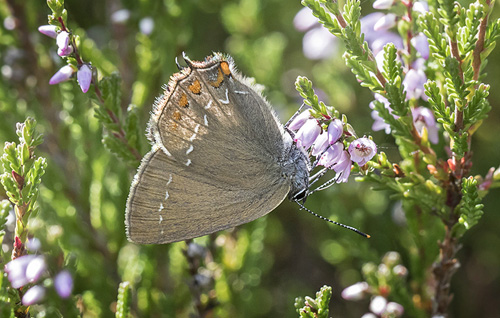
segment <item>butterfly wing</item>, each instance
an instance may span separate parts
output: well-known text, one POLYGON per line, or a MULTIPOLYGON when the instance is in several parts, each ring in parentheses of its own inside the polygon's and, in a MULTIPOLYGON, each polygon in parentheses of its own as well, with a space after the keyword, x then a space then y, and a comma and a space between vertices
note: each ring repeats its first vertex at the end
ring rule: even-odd
POLYGON ((291 140, 277 120, 269 106, 257 91, 243 81, 234 70, 230 61, 219 55, 204 62, 190 62, 190 68, 174 76, 170 83, 165 96, 158 101, 149 127, 150 137, 154 143, 153 149, 145 156, 134 179, 127 204, 126 219, 128 238, 136 243, 168 243, 205 235, 251 221, 268 213, 283 201, 290 189, 290 181, 282 172, 282 159, 291 140))

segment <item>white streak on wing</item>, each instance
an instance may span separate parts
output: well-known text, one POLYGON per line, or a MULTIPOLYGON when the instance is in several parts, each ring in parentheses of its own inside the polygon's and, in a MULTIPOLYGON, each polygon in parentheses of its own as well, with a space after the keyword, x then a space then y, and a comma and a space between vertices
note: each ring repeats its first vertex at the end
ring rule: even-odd
POLYGON ((193 145, 189 145, 191 146, 187 149, 186 154, 187 155, 193 151, 194 149, 193 145))
POLYGON ((224 104, 229 104, 228 90, 226 87, 225 95, 226 95, 225 99, 226 98, 225 100, 219 99, 220 102, 224 104))
POLYGON ((234 93, 239 94, 245 95, 250 93, 246 91, 234 91, 234 93))
POLYGON ((161 224, 163 220, 163 219, 162 215, 159 215, 159 224, 161 224))
POLYGON ((200 126, 200 124, 198 124, 195 126, 195 130, 194 128, 195 133, 198 133, 200 126))
POLYGON ((169 194, 167 190, 165 196, 165 200, 167 200, 169 198, 169 194))
POLYGON ((191 142, 196 138, 197 134, 195 133, 189 138, 189 142, 190 140, 191 142))
POLYGON ((211 107, 212 101, 213 100, 209 100, 209 103, 203 108, 208 109, 211 107))
MULTIPOLYGON (((161 212, 164 208, 163 204, 161 203, 160 202, 160 207, 158 211, 161 212)), ((161 219, 161 214, 160 217, 161 219)))
POLYGON ((169 174, 169 178, 166 184, 167 187, 172 181, 172 174, 169 174))
POLYGON ((187 166, 189 166, 191 164, 191 160, 189 158, 185 164, 187 166))
POLYGON ((204 122, 205 126, 208 126, 208 122, 207 115, 204 115, 204 122))

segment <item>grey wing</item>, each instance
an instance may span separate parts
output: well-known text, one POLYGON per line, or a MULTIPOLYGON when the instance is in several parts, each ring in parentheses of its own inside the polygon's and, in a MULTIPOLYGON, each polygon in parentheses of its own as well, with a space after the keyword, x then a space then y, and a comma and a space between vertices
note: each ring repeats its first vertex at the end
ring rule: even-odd
POLYGON ((288 183, 283 183, 279 178, 274 182, 269 182, 269 175, 264 171, 259 172, 260 166, 250 167, 255 176, 245 182, 246 189, 239 186, 232 187, 217 180, 221 178, 234 179, 237 173, 225 172, 216 179, 208 178, 203 175, 195 174, 184 165, 170 158, 159 147, 155 148, 145 156, 132 184, 127 204, 126 214, 127 236, 133 242, 145 244, 174 242, 201 236, 249 222, 266 214, 271 211, 283 201, 290 189, 288 183))

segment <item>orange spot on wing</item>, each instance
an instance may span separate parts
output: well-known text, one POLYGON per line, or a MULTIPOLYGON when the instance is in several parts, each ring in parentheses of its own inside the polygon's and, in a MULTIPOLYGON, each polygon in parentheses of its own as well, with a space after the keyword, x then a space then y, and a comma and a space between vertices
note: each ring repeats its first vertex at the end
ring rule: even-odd
POLYGON ((179 111, 175 111, 173 114, 173 118, 178 121, 181 119, 181 113, 179 111))
POLYGON ((201 85, 198 79, 197 79, 188 87, 191 92, 195 94, 200 94, 201 90, 201 85))
POLYGON ((182 94, 179 100, 179 106, 183 107, 187 107, 189 103, 187 97, 185 93, 182 93, 182 94))
POLYGON ((223 60, 220 64, 220 69, 221 69, 223 74, 230 77, 231 73, 228 62, 224 61, 223 60))
POLYGON ((221 85, 224 79, 223 74, 220 67, 218 69, 217 79, 214 81, 209 81, 209 84, 214 87, 217 88, 221 85))

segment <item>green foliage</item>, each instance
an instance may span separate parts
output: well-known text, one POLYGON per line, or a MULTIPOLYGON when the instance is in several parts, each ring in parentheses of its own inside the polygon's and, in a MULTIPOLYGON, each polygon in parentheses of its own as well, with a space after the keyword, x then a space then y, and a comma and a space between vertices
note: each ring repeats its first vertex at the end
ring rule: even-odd
POLYGON ((130 282, 122 282, 119 286, 118 293, 116 313, 115 317, 118 318, 125 318, 129 317, 130 313, 131 299, 132 295, 131 294, 131 287, 130 282))
POLYGON ((457 236, 461 236, 468 230, 478 223, 484 212, 483 211, 484 205, 481 203, 482 201, 478 193, 478 182, 472 177, 462 179, 462 199, 461 204, 458 208, 459 222, 455 225, 454 230, 457 236))
POLYGON ((301 318, 329 318, 329 304, 332 294, 332 287, 324 285, 316 294, 316 298, 314 299, 308 296, 304 298, 299 297, 295 299, 295 307, 297 312, 301 318))

